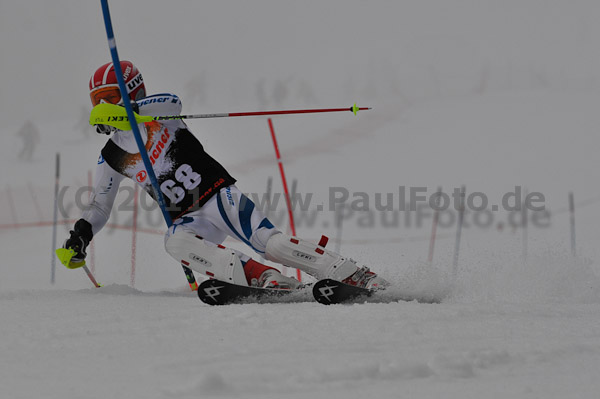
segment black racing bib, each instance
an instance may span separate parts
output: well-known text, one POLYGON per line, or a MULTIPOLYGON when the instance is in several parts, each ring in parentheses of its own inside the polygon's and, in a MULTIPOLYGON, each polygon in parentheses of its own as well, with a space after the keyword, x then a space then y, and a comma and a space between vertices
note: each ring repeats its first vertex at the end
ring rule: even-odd
MULTIPOLYGON (((208 154, 204 150, 202 145, 187 128, 179 128, 173 133, 163 124, 155 122, 145 124, 148 137, 146 148, 169 212, 170 216, 174 220, 185 214, 199 209, 214 195, 222 188, 234 184, 236 180, 228 173, 224 167, 208 154)), ((106 162, 119 173, 137 182, 150 196, 156 200, 154 191, 139 153, 132 154, 119 147, 113 140, 109 140, 101 153, 106 162)))

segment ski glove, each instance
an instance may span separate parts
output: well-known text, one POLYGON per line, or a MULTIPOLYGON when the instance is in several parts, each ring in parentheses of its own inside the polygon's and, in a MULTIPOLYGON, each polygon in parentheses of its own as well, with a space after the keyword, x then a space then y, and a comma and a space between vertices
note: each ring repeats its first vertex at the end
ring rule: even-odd
POLYGON ((109 135, 118 129, 115 129, 117 128, 107 125, 99 124, 94 126, 96 126, 96 132, 99 134, 104 134, 109 135))
POLYGON ((91 224, 84 219, 80 219, 74 224, 74 229, 70 231, 70 237, 63 243, 63 248, 68 249, 74 249, 75 255, 71 259, 72 263, 82 262, 87 255, 86 250, 93 236, 91 224))

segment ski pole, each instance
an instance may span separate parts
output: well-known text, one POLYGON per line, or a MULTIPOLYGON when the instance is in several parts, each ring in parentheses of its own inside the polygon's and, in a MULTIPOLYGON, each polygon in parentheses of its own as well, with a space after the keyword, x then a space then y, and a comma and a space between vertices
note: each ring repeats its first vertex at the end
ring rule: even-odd
POLYGON ((96 288, 98 288, 102 286, 102 285, 98 283, 91 272, 88 268, 88 267, 84 265, 83 268, 91 282, 93 283, 96 288))
POLYGON ((344 108, 334 108, 312 109, 279 110, 273 111, 240 112, 236 113, 226 113, 204 114, 181 115, 169 116, 160 116, 152 118, 155 120, 186 119, 209 118, 232 117, 255 116, 266 116, 290 114, 322 113, 333 112, 345 112, 349 111, 354 113, 356 115, 358 111, 372 109, 368 107, 359 107, 354 104, 353 106, 344 108))
MULTIPOLYGON (((143 123, 155 121, 166 120, 199 119, 237 117, 298 114, 319 113, 342 112, 346 112, 350 111, 356 115, 360 110, 370 110, 370 107, 358 107, 355 103, 352 107, 338 108, 306 109, 244 112, 220 113, 197 114, 187 115, 153 116, 144 116, 134 113, 136 123, 143 123)), ((99 124, 112 126, 120 130, 131 130, 127 111, 124 107, 113 104, 103 103, 95 106, 91 112, 89 121, 90 125, 99 125, 99 124)))
POLYGON ((88 268, 84 260, 73 262, 71 260, 75 254, 75 251, 71 248, 60 248, 55 250, 56 255, 62 264, 66 267, 70 269, 74 269, 82 267, 88 277, 95 287, 101 287, 102 285, 97 282, 92 273, 88 268))

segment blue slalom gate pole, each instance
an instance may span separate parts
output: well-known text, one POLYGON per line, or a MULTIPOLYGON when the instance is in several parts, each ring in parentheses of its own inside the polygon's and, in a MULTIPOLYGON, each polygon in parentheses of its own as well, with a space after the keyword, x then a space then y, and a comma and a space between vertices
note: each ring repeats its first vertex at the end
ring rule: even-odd
MULTIPOLYGON (((149 158, 138 126, 135 122, 135 116, 130 102, 126 100, 129 96, 125 84, 116 45, 109 8, 107 0, 101 0, 103 14, 109 47, 121 95, 139 151, 147 173, 155 193, 155 197, 159 205, 166 223, 169 228, 172 224, 172 220, 166 208, 166 203, 160 188, 149 158)), ((197 284, 193 272, 188 268, 182 265, 188 281, 192 290, 197 290, 197 284)))

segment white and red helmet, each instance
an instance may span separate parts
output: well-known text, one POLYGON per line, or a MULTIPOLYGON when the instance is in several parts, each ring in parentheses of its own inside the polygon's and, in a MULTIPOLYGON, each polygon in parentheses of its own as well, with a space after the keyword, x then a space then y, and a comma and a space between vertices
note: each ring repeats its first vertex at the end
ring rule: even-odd
MULTIPOLYGON (((120 93, 113 63, 103 65, 95 71, 89 82, 90 96, 93 106, 102 102, 114 104, 124 104, 120 93)), ((121 61, 120 65, 130 99, 134 101, 142 98, 146 96, 146 92, 142 75, 138 69, 129 61, 121 61)))

